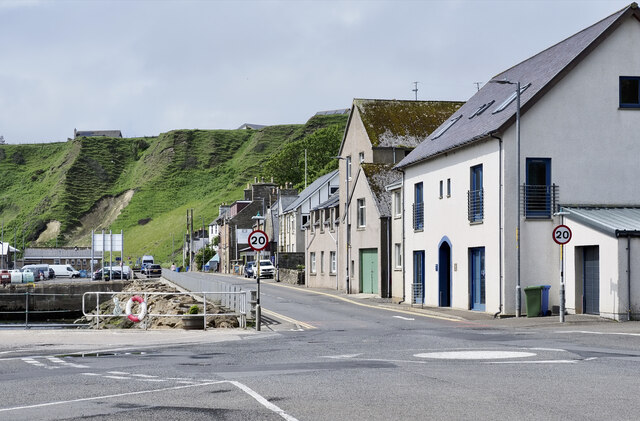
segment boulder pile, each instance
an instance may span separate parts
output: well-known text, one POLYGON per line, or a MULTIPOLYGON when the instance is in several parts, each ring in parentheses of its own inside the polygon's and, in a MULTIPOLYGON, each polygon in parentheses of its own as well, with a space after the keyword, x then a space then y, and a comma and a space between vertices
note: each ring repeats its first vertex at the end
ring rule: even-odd
MULTIPOLYGON (((145 280, 138 279, 130 282, 122 291, 111 296, 103 295, 104 301, 100 303, 100 310, 99 327, 107 329, 135 328, 152 329, 180 328, 184 327, 182 321, 193 305, 198 306, 198 314, 204 315, 204 306, 202 298, 191 294, 182 292, 163 279, 145 280), (133 322, 126 315, 127 302, 135 295, 139 296, 144 299, 147 307, 147 315, 139 322, 133 322)), ((222 306, 217 302, 208 300, 206 305, 207 321, 207 328, 236 328, 240 325, 237 316, 231 315, 216 316, 216 314, 230 313, 230 310, 222 306)), ((91 328, 95 328, 97 317, 84 317, 75 321, 77 323, 88 323, 91 328)), ((140 311, 140 304, 134 302, 130 310, 133 315, 138 315, 140 311)), ((96 314, 95 308, 90 314, 96 314)))

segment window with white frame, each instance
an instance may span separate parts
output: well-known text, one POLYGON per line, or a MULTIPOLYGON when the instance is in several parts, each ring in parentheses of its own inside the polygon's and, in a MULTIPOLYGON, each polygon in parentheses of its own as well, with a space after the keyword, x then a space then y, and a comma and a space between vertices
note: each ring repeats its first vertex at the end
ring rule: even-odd
POLYGON ((396 270, 402 268, 402 252, 401 243, 395 243, 394 246, 395 266, 396 270))
POLYGON ((334 251, 330 251, 330 273, 335 274, 337 271, 337 265, 336 252, 334 251))
POLYGON ((315 274, 316 272, 316 256, 315 252, 310 252, 310 257, 309 255, 310 263, 310 273, 315 274))
POLYGON ((347 156, 346 159, 346 175, 347 179, 351 180, 352 174, 351 156, 347 156))
POLYGON ((362 198, 361 199, 357 199, 357 226, 361 228, 366 226, 366 211, 365 200, 366 199, 362 198))
POLYGON ((402 213, 402 207, 401 190, 396 190, 398 191, 394 191, 393 195, 394 207, 394 214, 396 217, 400 217, 402 213))

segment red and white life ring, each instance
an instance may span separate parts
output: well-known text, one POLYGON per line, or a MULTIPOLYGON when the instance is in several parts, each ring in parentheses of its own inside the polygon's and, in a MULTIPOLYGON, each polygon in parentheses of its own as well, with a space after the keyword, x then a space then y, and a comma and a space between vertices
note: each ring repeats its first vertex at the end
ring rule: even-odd
POLYGON ((147 305, 142 297, 136 295, 136 296, 131 297, 128 301, 126 305, 126 314, 129 319, 130 320, 135 323, 142 321, 146 315, 147 311, 147 305), (134 302, 139 303, 139 312, 136 316, 132 314, 132 307, 134 302))

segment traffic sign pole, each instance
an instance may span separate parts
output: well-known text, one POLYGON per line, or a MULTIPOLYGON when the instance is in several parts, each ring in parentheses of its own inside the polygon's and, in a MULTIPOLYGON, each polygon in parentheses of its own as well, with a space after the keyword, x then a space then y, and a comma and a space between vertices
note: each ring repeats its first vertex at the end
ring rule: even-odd
POLYGON ((572 233, 569 227, 565 225, 558 225, 553 229, 552 236, 555 242, 560 245, 560 282, 560 296, 559 321, 564 324, 565 321, 565 292, 564 269, 564 245, 570 241, 572 237, 572 233))
POLYGON ((260 293, 260 251, 266 248, 269 242, 267 234, 261 230, 254 230, 249 235, 248 239, 250 247, 256 252, 256 268, 253 270, 257 270, 257 286, 256 309, 256 330, 261 331, 261 316, 260 293))

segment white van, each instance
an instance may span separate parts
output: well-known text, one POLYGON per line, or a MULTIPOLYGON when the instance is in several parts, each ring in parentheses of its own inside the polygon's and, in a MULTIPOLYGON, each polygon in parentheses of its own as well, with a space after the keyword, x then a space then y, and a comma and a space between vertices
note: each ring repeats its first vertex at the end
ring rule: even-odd
POLYGON ((49 270, 50 268, 48 264, 30 264, 22 267, 22 271, 26 270, 32 272, 34 275, 34 279, 37 280, 39 279, 39 273, 42 272, 45 279, 49 279, 50 275, 50 271, 49 270))
POLYGON ((79 271, 75 270, 72 266, 68 265, 64 265, 60 264, 56 265, 55 264, 53 265, 49 265, 49 267, 53 269, 55 273, 56 277, 66 277, 75 278, 80 276, 80 275, 79 271))
POLYGON ((153 256, 149 255, 143 255, 141 261, 141 270, 142 270, 148 265, 155 264, 153 256))

